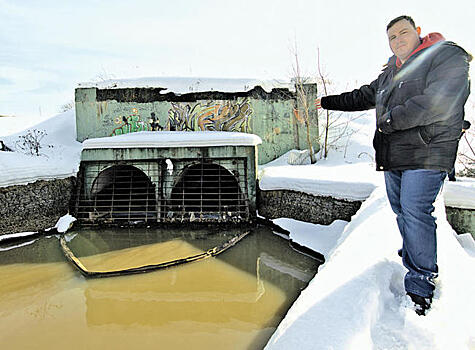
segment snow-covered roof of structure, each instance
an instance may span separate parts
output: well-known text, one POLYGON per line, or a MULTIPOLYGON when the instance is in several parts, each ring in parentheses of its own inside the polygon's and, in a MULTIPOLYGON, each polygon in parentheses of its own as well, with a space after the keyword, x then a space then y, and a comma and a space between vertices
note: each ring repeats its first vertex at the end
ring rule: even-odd
POLYGON ((255 146, 262 143, 261 138, 257 135, 245 133, 233 132, 207 131, 196 131, 192 132, 182 131, 162 131, 158 132, 152 131, 143 131, 110 137, 94 138, 83 141, 83 149, 114 148, 158 148, 181 147, 197 147, 220 146, 255 146))
POLYGON ((91 88, 108 89, 131 88, 162 88, 164 93, 172 92, 176 94, 181 94, 213 91, 226 92, 244 92, 249 91, 258 86, 262 87, 267 92, 271 92, 272 89, 279 88, 284 88, 290 91, 295 91, 295 85, 289 81, 277 80, 241 79, 233 78, 214 78, 192 77, 146 77, 144 78, 122 79, 114 79, 97 82, 86 82, 78 84, 78 88, 91 88))

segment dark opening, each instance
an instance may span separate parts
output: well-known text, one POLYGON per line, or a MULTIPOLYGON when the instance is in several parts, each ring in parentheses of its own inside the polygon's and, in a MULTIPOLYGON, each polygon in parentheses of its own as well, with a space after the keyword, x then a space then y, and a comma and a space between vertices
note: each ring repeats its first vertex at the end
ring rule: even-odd
POLYGON ((93 204, 93 216, 97 216, 98 219, 103 218, 110 218, 121 221, 147 221, 151 219, 156 219, 156 209, 155 186, 150 180, 148 176, 134 166, 126 165, 120 165, 111 167, 101 172, 94 181, 91 191, 91 195, 93 204))
POLYGON ((208 219, 215 220, 228 220, 239 219, 245 217, 247 205, 243 199, 236 177, 223 167, 217 164, 201 162, 203 163, 190 166, 185 170, 181 178, 174 187, 171 193, 168 209, 167 217, 171 219, 175 217, 187 218, 193 221, 193 219, 204 221, 208 219))

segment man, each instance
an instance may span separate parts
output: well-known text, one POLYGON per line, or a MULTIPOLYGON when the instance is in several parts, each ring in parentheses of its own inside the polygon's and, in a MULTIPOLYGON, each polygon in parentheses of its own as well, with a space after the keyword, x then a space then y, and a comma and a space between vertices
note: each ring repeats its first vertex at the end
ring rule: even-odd
POLYGON ((464 106, 470 91, 468 75, 470 56, 465 50, 453 43, 445 40, 440 33, 432 33, 420 39, 421 30, 409 16, 401 16, 392 20, 387 26, 389 45, 393 54, 379 77, 370 84, 343 94, 324 97, 315 101, 317 108, 345 111, 358 111, 376 108, 376 129, 373 142, 375 150, 377 170, 384 171, 387 195, 391 206, 397 217, 397 224, 403 239, 401 254, 404 266, 408 269, 404 282, 406 291, 414 303, 418 314, 423 316, 430 307, 435 286, 434 281, 438 274, 436 244, 436 227, 433 204, 447 174, 454 166, 464 115, 464 106))

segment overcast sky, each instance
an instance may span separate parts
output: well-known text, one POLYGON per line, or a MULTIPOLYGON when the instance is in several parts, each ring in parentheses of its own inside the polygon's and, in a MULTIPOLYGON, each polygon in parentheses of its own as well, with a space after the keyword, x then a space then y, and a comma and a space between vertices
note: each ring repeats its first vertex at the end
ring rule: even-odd
POLYGON ((101 0, 0 0, 0 114, 36 117, 40 120, 58 113, 61 105, 73 100, 77 83, 107 78, 128 78, 162 76, 225 77, 273 79, 290 79, 292 72, 292 54, 296 43, 303 74, 316 76, 318 46, 325 73, 334 81, 352 86, 369 82, 376 77, 391 53, 387 43, 385 28, 390 19, 402 14, 410 14, 422 29, 422 35, 435 31, 440 32, 449 40, 457 42, 470 52, 475 52, 475 0, 421 0, 417 1, 337 0, 187 0, 117 0, 111 1, 101 0))

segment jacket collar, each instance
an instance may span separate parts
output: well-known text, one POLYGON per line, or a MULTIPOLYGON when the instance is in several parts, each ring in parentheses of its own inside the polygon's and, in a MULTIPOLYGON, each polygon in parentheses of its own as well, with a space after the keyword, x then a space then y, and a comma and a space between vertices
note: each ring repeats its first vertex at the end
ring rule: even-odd
MULTIPOLYGON (((421 43, 420 44, 408 57, 408 59, 416 53, 437 43, 445 40, 445 39, 442 34, 434 32, 435 33, 429 33, 428 35, 421 39, 421 43)), ((401 69, 402 63, 398 57, 397 59, 394 55, 390 60, 390 63, 394 62, 394 57, 395 59, 395 64, 398 70, 400 67, 401 69)))

